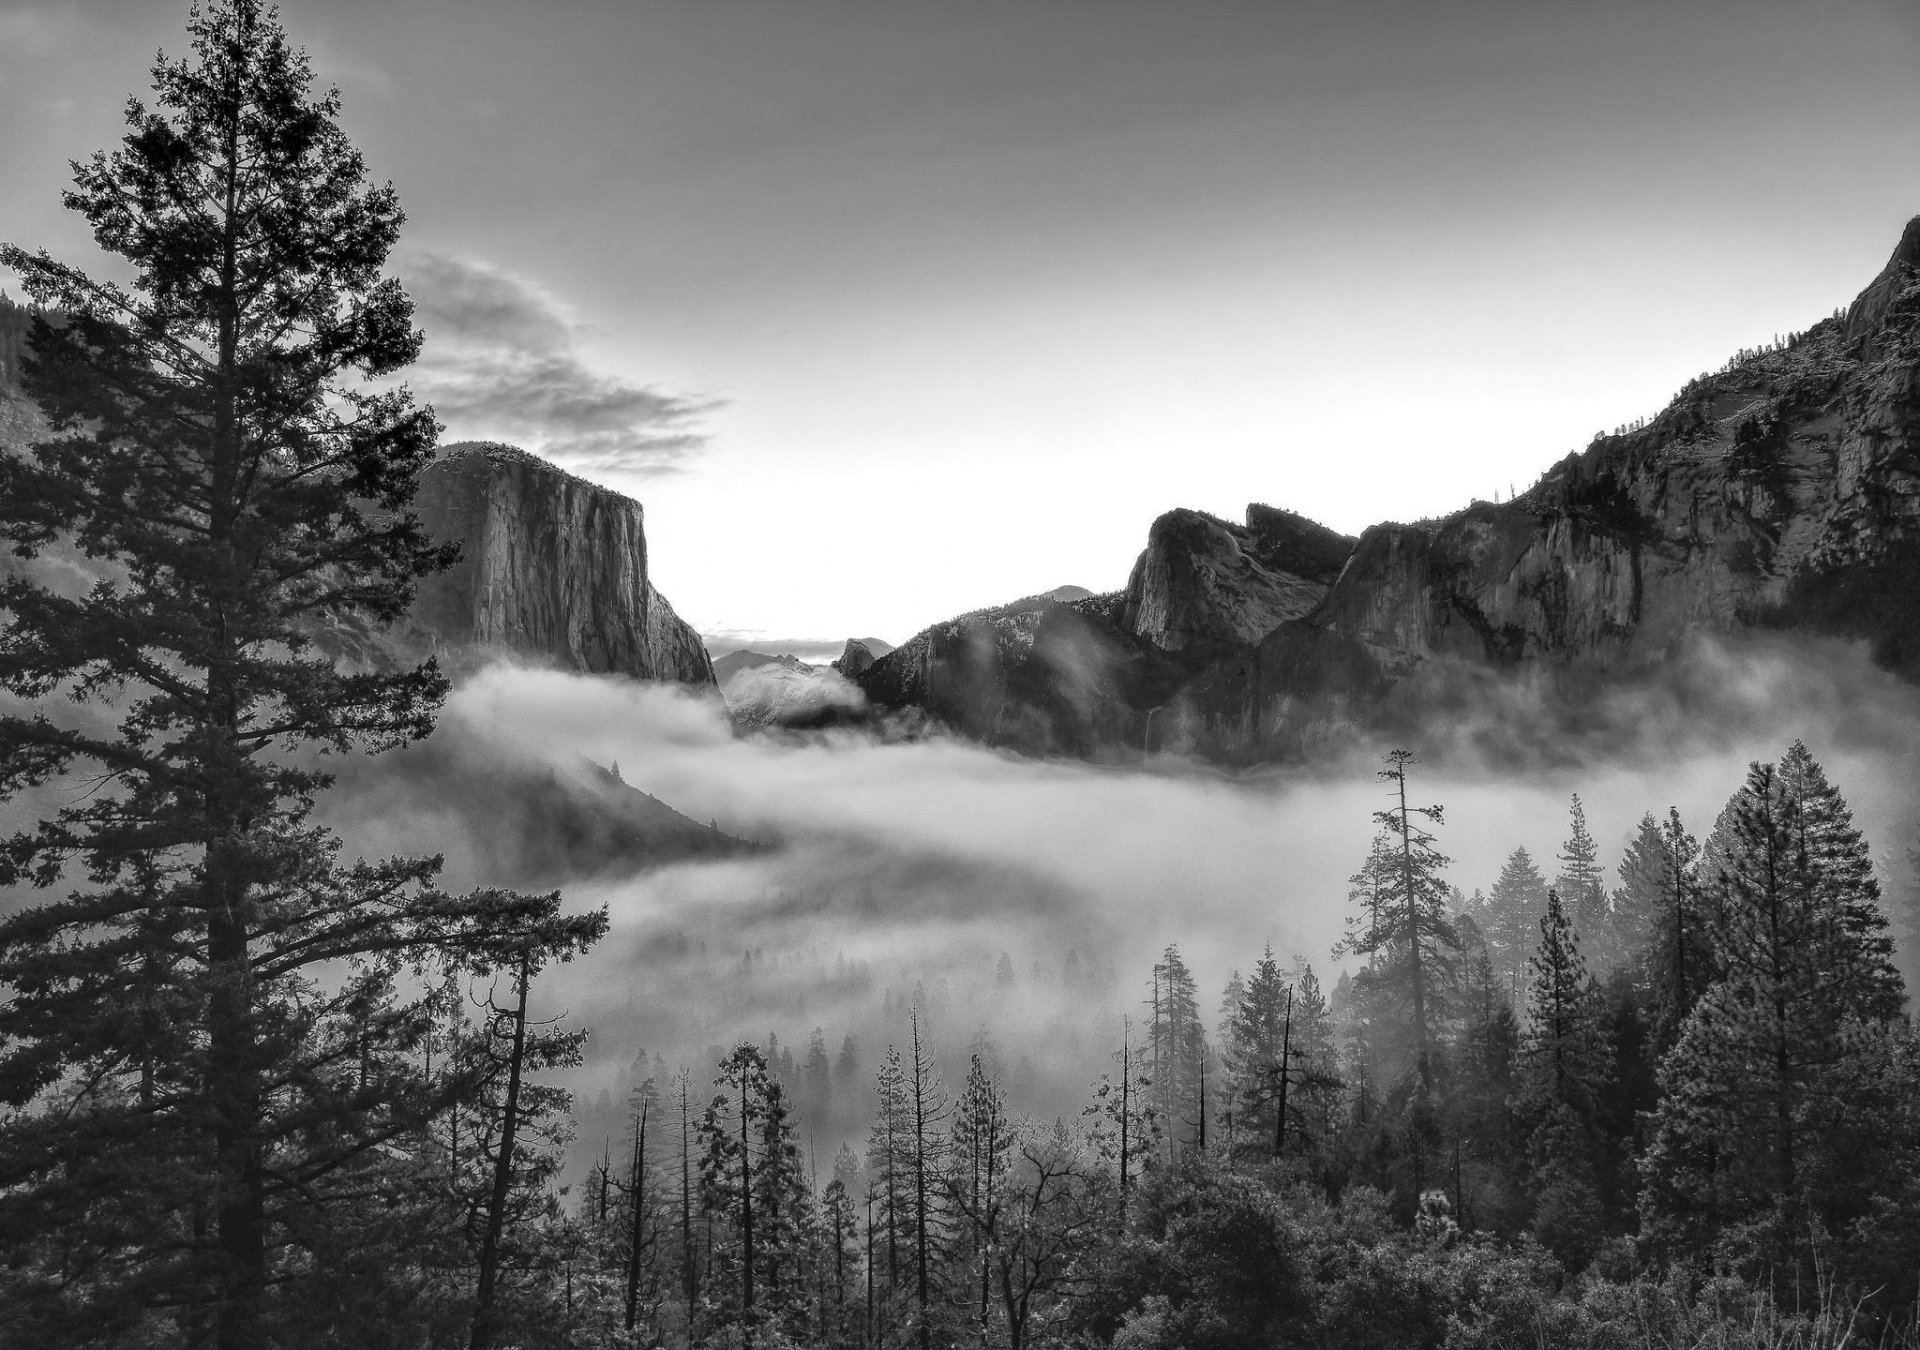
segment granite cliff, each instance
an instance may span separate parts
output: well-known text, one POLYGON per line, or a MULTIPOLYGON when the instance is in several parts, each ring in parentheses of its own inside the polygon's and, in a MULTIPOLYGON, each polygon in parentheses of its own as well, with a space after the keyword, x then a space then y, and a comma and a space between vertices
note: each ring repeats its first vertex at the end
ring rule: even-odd
POLYGON ((1244 527, 1183 510, 1157 520, 1125 593, 1066 605, 1027 601, 935 625, 858 677, 875 704, 919 707, 966 734, 1024 750, 1114 757, 1167 747, 1230 761, 1295 757, 1331 735, 1405 715, 1456 669, 1525 673, 1570 685, 1648 670, 1698 634, 1780 629, 1863 640, 1883 666, 1920 681, 1920 219, 1914 220, 1886 266, 1847 310, 1774 347, 1740 353, 1719 371, 1693 379, 1657 417, 1566 458, 1510 503, 1477 502, 1439 520, 1373 526, 1354 542, 1287 512, 1251 507, 1244 527))
POLYGON ((376 657, 385 648, 440 650, 458 662, 491 650, 504 650, 576 671, 712 686, 716 682, 704 643, 680 618, 650 580, 642 504, 575 477, 526 452, 496 444, 463 443, 446 447, 423 476, 414 506, 434 538, 462 540, 462 556, 452 569, 422 581, 407 619, 386 634, 338 636, 340 646, 376 657))

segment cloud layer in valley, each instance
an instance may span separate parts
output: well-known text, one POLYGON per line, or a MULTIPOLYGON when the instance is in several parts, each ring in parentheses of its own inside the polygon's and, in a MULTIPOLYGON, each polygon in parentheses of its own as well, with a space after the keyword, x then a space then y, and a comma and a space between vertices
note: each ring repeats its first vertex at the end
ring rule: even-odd
POLYGON ((453 440, 501 440, 529 449, 577 470, 645 475, 679 471, 706 446, 698 421, 713 403, 656 389, 595 368, 580 351, 579 333, 559 303, 527 281, 482 263, 433 253, 414 253, 402 260, 401 271, 427 339, 422 358, 407 376, 417 395, 434 406, 453 440))
MULTIPOLYGON (((435 739, 461 748, 469 772, 587 758, 619 764, 626 781, 721 829, 777 847, 718 862, 684 863, 569 888, 572 903, 609 905, 614 927, 599 949, 549 979, 542 998, 597 1030, 586 1087, 613 1085, 640 1049, 703 1072, 705 1051, 740 1037, 799 1045, 818 1027, 831 1049, 851 1034, 866 1048, 865 1066, 902 1031, 908 999, 920 997, 954 1076, 978 1036, 998 1044, 1033 1110, 1070 1112, 1119 1039, 1121 1016, 1141 1017, 1150 966, 1168 943, 1178 943, 1195 971, 1209 1020, 1230 971, 1247 969, 1265 946, 1310 959, 1331 984, 1351 876, 1364 857, 1384 798, 1373 745, 1311 769, 1230 774, 1175 760, 1157 760, 1151 772, 1019 759, 942 737, 890 737, 864 732, 738 737, 710 694, 499 666, 456 690, 435 739), (1010 986, 995 976, 1003 952, 1016 975, 1010 986)), ((1525 723, 1526 689, 1491 690, 1436 733, 1412 784, 1417 800, 1447 805, 1440 846, 1455 859, 1448 878, 1467 892, 1490 885, 1507 853, 1523 845, 1549 870, 1567 834, 1569 795, 1580 792, 1609 875, 1641 814, 1674 805, 1702 836, 1754 758, 1775 759, 1794 737, 1805 739, 1846 794, 1882 858, 1911 840, 1920 744, 1920 693, 1877 670, 1853 647, 1770 642, 1697 651, 1656 691, 1608 715, 1632 734, 1578 741, 1567 756, 1511 755, 1503 741, 1525 723)), ((447 848, 454 882, 479 882, 453 819, 407 810, 389 795, 357 820, 347 793, 338 823, 366 850, 447 848)))

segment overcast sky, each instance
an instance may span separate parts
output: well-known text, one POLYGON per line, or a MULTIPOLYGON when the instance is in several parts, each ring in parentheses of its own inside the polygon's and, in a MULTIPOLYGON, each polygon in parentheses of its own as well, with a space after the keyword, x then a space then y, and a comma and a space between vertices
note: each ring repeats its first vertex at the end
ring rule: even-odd
MULTIPOLYGON (((1599 429, 1654 412, 1692 374, 1843 305, 1877 270, 1920 201, 1920 7, 1911 0, 1613 0, 1606 4, 1224 0, 624 0, 544 4, 478 0, 288 0, 285 22, 346 99, 345 125, 410 212, 402 265, 430 339, 418 377, 456 436, 513 439, 645 501, 656 581, 702 630, 756 640, 876 635, 897 642, 937 618, 1067 583, 1120 587, 1157 513, 1182 505, 1236 517, 1252 499, 1290 507, 1344 530, 1440 513, 1525 483, 1599 429)), ((144 90, 155 49, 182 50, 186 3, 87 1, 0 8, 0 237, 85 262, 92 246, 58 204, 68 161, 114 141, 123 97, 144 90)))

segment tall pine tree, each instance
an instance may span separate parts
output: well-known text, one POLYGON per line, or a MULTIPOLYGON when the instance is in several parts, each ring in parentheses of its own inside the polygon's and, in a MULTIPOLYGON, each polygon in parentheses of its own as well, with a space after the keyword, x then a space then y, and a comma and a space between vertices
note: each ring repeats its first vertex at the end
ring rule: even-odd
MULTIPOLYGON (((25 457, 0 457, 0 534, 23 560, 65 544, 97 563, 105 578, 83 594, 39 583, 30 565, 0 585, 0 686, 17 701, 0 717, 0 794, 82 778, 90 785, 36 828, 0 843, 0 881, 71 889, 0 924, 0 1097, 13 1111, 0 1135, 0 1238, 16 1271, 56 1262, 20 1287, 39 1317, 129 1339, 180 1334, 234 1350, 328 1323, 340 1310, 312 1302, 342 1215, 374 1188, 379 1145, 417 1134, 449 1094, 417 1071, 425 1015, 394 981, 405 963, 468 952, 503 928, 563 948, 589 934, 559 918, 554 901, 487 892, 456 901, 433 890, 434 859, 341 863, 338 843, 307 819, 330 779, 313 752, 379 751, 425 735, 446 685, 439 671, 345 672, 311 646, 315 629, 394 619, 407 608, 415 579, 450 562, 408 508, 438 429, 403 390, 371 390, 414 360, 420 342, 404 292, 380 273, 403 220, 392 187, 374 187, 338 123, 338 94, 314 94, 310 66, 259 0, 228 0, 193 12, 189 58, 155 64, 153 106, 130 100, 122 147, 79 164, 67 199, 131 280, 120 285, 9 244, 0 258, 62 322, 35 321, 24 383, 53 431, 25 457)), ((370 1280, 407 1268, 375 1261, 370 1280)))
POLYGON ((1866 846, 1845 803, 1803 745, 1796 743, 1777 765, 1756 764, 1716 825, 1703 886, 1718 977, 1697 999, 1660 1071, 1662 1095, 1643 1168, 1646 1226, 1658 1239, 1683 1246, 1729 1236, 1783 1273, 1799 1269, 1810 1223, 1818 1219, 1832 1231, 1854 1216, 1836 1209, 1843 1187, 1814 1187, 1812 1177, 1845 1173, 1845 1162, 1827 1156, 1852 1130, 1850 1090, 1900 1014, 1904 990, 1893 966, 1866 846))
POLYGON ((1588 827, 1584 806, 1577 792, 1572 796, 1569 811, 1569 832, 1558 857, 1560 871, 1555 886, 1569 919, 1587 946, 1591 963, 1599 970, 1610 969, 1615 963, 1609 944, 1608 899, 1604 884, 1604 872, 1598 861, 1598 847, 1588 827))
POLYGON ((1492 967, 1503 983, 1509 1000, 1518 1001, 1526 978, 1529 958, 1537 938, 1539 920, 1545 906, 1547 883, 1525 847, 1518 848, 1508 857, 1487 898, 1483 933, 1492 967))
POLYGON ((1385 1055, 1392 1068, 1410 1067, 1423 1093, 1431 1091, 1436 1033, 1455 979, 1462 943, 1449 914, 1453 893, 1440 875, 1450 860, 1438 851, 1434 835, 1419 822, 1442 824, 1442 806, 1410 806, 1407 794, 1408 767, 1416 761, 1412 753, 1398 749, 1388 754, 1377 776, 1387 783, 1395 804, 1373 817, 1388 841, 1384 849, 1377 839, 1363 875, 1369 883, 1358 891, 1359 907, 1350 917, 1348 934, 1336 951, 1369 956, 1369 966, 1354 978, 1355 993, 1372 1015, 1371 1051, 1377 1072, 1385 1055), (1381 1045, 1383 1021, 1393 1035, 1394 1045, 1381 1045))

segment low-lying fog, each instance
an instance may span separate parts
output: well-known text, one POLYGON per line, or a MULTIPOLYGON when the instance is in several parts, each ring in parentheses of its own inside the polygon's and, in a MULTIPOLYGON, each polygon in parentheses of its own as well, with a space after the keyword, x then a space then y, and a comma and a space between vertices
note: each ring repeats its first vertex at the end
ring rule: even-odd
MULTIPOLYGON (((737 738, 718 700, 677 689, 497 665, 468 680, 451 698, 434 741, 467 774, 546 764, 567 775, 587 756, 699 821, 775 847, 727 860, 680 864, 568 888, 570 905, 608 905, 612 931, 589 957, 545 975, 535 1002, 593 1029, 588 1065, 579 1074, 583 1150, 597 1155, 643 1051, 651 1074, 690 1065, 698 1089, 712 1077, 710 1048, 776 1035, 803 1068, 815 1029, 834 1061, 853 1036, 852 1072, 808 1101, 823 1166, 840 1139, 862 1128, 866 1088, 888 1041, 905 1041, 908 1003, 917 996, 949 1082, 962 1078, 969 1046, 990 1041, 1019 1107, 1044 1115, 1074 1114, 1120 1041, 1122 1016, 1140 1017, 1154 960, 1169 942, 1181 946, 1212 1019, 1225 981, 1271 944, 1284 963, 1298 954, 1332 983, 1350 876, 1364 859, 1386 793, 1374 777, 1380 745, 1307 769, 1231 773, 1166 758, 1131 770, 1019 759, 949 739, 892 740, 864 732, 737 738)), ((1487 887, 1512 849, 1525 845, 1550 877, 1567 830, 1570 794, 1580 793, 1609 878, 1641 814, 1674 806, 1702 838, 1753 758, 1775 759, 1793 738, 1804 739, 1848 798, 1884 866, 1916 841, 1914 784, 1920 759, 1920 691, 1892 679, 1850 646, 1772 642, 1702 646, 1662 680, 1613 699, 1564 744, 1515 744, 1545 735, 1526 687, 1496 687, 1427 736, 1411 781, 1417 802, 1445 804, 1440 840, 1463 892, 1487 887)), ((450 883, 480 883, 460 821, 428 802, 354 788, 355 772, 328 810, 355 850, 448 852, 450 883)))

